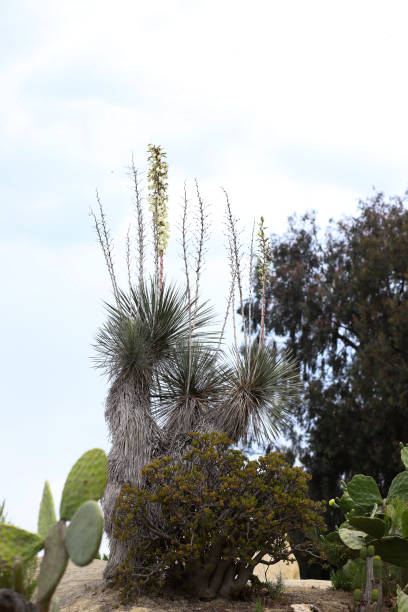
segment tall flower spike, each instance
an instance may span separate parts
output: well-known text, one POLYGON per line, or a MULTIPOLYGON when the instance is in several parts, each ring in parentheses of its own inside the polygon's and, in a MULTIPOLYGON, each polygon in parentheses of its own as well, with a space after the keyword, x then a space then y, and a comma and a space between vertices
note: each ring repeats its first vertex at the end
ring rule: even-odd
POLYGON ((257 268, 258 278, 261 288, 261 320, 260 339, 259 346, 264 345, 265 325, 266 293, 266 289, 267 283, 270 277, 269 265, 272 258, 272 253, 270 241, 265 234, 266 227, 264 225, 264 217, 262 216, 259 223, 257 236, 258 240, 258 261, 257 268))
POLYGON ((165 160, 166 154, 160 146, 148 145, 149 157, 148 184, 149 194, 148 199, 152 216, 154 243, 155 278, 159 288, 162 289, 163 285, 163 260, 168 241, 169 233, 169 224, 167 220, 167 206, 168 198, 167 191, 168 165, 165 160))

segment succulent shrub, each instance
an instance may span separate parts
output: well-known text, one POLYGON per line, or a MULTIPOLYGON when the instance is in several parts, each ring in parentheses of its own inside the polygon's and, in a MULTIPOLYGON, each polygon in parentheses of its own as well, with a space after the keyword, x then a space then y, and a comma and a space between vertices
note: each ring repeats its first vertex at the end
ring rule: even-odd
MULTIPOLYGON (((107 460, 104 450, 94 449, 83 454, 70 471, 64 486, 60 506, 60 521, 56 519, 53 499, 48 482, 45 482, 38 519, 38 533, 34 534, 6 523, 0 523, 0 566, 13 574, 12 589, 27 596, 22 588, 21 573, 26 564, 36 562, 37 553, 44 548, 44 554, 40 568, 36 598, 37 609, 41 612, 48 612, 53 595, 70 559, 77 565, 82 566, 89 564, 94 558, 99 548, 103 530, 103 518, 98 502, 105 488, 107 475, 107 460)), ((58 609, 58 605, 53 605, 53 612, 58 609)))
POLYGON ((309 500, 307 490, 308 475, 299 467, 291 467, 286 463, 282 454, 272 453, 251 462, 242 452, 233 448, 231 441, 223 434, 213 432, 206 434, 190 433, 190 447, 179 460, 169 457, 156 459, 144 468, 145 486, 139 488, 124 484, 115 507, 115 537, 133 544, 128 560, 117 569, 116 584, 129 598, 135 585, 138 591, 169 587, 184 590, 200 598, 211 599, 220 596, 229 598, 238 597, 252 575, 254 566, 268 553, 272 559, 271 564, 288 559, 289 553, 286 543, 292 531, 301 531, 305 534, 316 525, 323 528, 322 504, 309 500))

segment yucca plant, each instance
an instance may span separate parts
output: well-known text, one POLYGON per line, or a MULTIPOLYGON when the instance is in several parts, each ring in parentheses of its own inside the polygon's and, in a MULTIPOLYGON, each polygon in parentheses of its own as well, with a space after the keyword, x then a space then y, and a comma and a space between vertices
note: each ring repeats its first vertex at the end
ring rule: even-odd
MULTIPOLYGON (((270 441, 277 435, 283 422, 289 415, 289 404, 298 392, 298 374, 295 361, 287 354, 280 355, 265 344, 264 330, 256 341, 252 341, 251 314, 242 321, 244 345, 239 351, 235 315, 235 297, 236 291, 243 312, 242 249, 237 221, 233 216, 226 191, 226 215, 231 283, 222 330, 216 333, 212 331, 213 317, 211 309, 200 301, 200 284, 208 232, 207 212, 196 181, 197 204, 193 232, 189 232, 189 204, 185 187, 181 237, 186 287, 180 290, 165 281, 164 258, 168 235, 167 206, 167 165, 161 148, 149 145, 149 197, 153 231, 153 272, 150 282, 145 282, 146 254, 144 217, 137 172, 132 164, 135 195, 138 277, 133 279, 130 231, 127 240, 128 291, 119 289, 113 262, 111 239, 98 195, 99 215, 92 214, 113 287, 114 304, 106 305, 107 319, 97 334, 95 365, 107 372, 110 382, 105 414, 112 443, 108 459, 108 481, 102 502, 106 532, 110 540, 110 554, 104 578, 112 578, 116 569, 129 555, 132 544, 113 537, 114 505, 124 484, 144 488, 142 468, 153 459, 165 456, 182 457, 191 431, 205 433, 216 431, 227 434, 236 445, 250 436, 258 441, 270 441), (233 322, 234 334, 233 359, 228 359, 223 348, 225 327, 230 314, 233 322)), ((257 268, 264 276, 263 290, 266 290, 268 247, 262 219, 259 232, 259 248, 257 268)), ((254 274, 254 238, 252 234, 248 283, 251 288, 254 274)))
MULTIPOLYGON (((105 530, 109 537, 112 533, 112 523, 110 519, 123 482, 129 482, 132 486, 141 485, 141 470, 163 446, 162 431, 153 416, 151 408, 152 391, 160 366, 164 367, 166 362, 173 356, 173 347, 176 343, 187 342, 190 334, 189 309, 185 295, 172 286, 159 288, 153 281, 149 286, 141 285, 137 291, 132 288, 128 296, 117 289, 118 301, 117 306, 107 305, 108 319, 97 335, 95 347, 97 353, 96 365, 107 371, 112 382, 107 400, 105 414, 112 443, 112 447, 108 457, 108 480, 102 504, 105 517, 105 530)), ((109 561, 105 576, 110 577, 117 564, 123 561, 124 548, 121 542, 111 537, 109 561)), ((204 307, 198 307, 196 325, 197 331, 208 322, 210 311, 204 307)))
POLYGON ((226 381, 219 405, 214 407, 212 413, 214 423, 217 429, 225 433, 233 442, 248 442, 248 435, 254 441, 261 444, 274 439, 279 433, 282 426, 290 415, 289 404, 290 399, 295 398, 299 385, 295 369, 296 364, 288 352, 280 356, 276 350, 254 342, 248 350, 244 348, 242 352, 233 351, 233 364, 226 377, 226 381))

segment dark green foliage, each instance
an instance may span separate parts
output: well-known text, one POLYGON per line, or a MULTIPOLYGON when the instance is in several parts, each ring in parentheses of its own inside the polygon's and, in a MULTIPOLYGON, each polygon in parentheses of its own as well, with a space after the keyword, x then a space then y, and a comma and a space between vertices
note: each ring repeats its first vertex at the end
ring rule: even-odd
POLYGON ((365 580, 365 561, 358 559, 354 560, 349 560, 347 564, 331 573, 330 577, 334 589, 339 589, 347 591, 353 591, 353 590, 361 587, 365 580))
POLYGON ((358 552, 350 549, 343 543, 337 531, 330 533, 325 537, 321 537, 321 545, 324 553, 330 565, 340 569, 343 566, 350 560, 358 557, 358 552))
MULTIPOLYGON (((272 261, 265 319, 266 329, 284 340, 284 347, 292 350, 301 363, 304 386, 303 400, 297 406, 297 425, 303 429, 304 435, 300 440, 295 425, 289 433, 303 465, 312 473, 311 494, 314 499, 330 498, 338 493, 340 478, 349 479, 353 473, 361 472, 374 477, 382 492, 387 489, 399 467, 398 441, 408 439, 408 349, 408 212, 405 208, 406 197, 388 200, 380 193, 365 202, 361 202, 359 215, 329 228, 324 241, 319 239, 314 213, 306 213, 298 225, 294 217, 290 218, 288 234, 281 238, 274 236, 272 242, 272 261)), ((258 282, 254 321, 259 330, 261 312, 261 288, 258 282)), ((330 510, 331 524, 338 522, 339 513, 330 510)))
POLYGON ((304 544, 294 548, 294 552, 306 547, 306 533, 316 526, 324 527, 321 517, 322 505, 311 501, 307 494, 307 476, 301 468, 288 466, 281 454, 272 453, 250 462, 241 451, 235 449, 224 434, 211 433, 203 435, 191 434, 191 445, 180 461, 166 457, 154 461, 143 469, 147 485, 140 489, 124 485, 117 501, 115 513, 115 537, 131 542, 133 547, 129 561, 119 569, 117 581, 119 586, 129 593, 134 585, 146 589, 185 586, 198 597, 211 598, 216 596, 235 597, 243 590, 256 564, 267 553, 276 561, 289 558, 284 539, 290 540, 292 531, 303 532, 304 544))

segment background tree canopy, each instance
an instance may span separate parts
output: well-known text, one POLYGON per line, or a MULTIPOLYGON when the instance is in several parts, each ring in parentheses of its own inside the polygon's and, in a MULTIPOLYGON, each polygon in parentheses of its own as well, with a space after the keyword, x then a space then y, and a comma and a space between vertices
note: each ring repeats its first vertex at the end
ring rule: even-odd
MULTIPOLYGON (((286 348, 291 349, 301 364, 304 387, 302 399, 295 409, 295 418, 287 433, 292 442, 292 448, 312 476, 311 493, 315 499, 328 499, 339 493, 339 481, 358 473, 374 476, 384 492, 388 488, 393 477, 400 471, 399 441, 408 441, 408 212, 404 207, 408 193, 402 198, 386 199, 381 192, 366 201, 359 203, 359 216, 338 222, 335 229, 331 220, 324 239, 324 245, 320 243, 314 213, 306 213, 297 225, 295 217, 289 217, 289 230, 283 238, 272 236, 270 279, 267 295, 265 323, 270 338, 280 338, 286 348)), ((259 330, 261 311, 260 286, 257 280, 257 297, 252 319, 259 330)))

